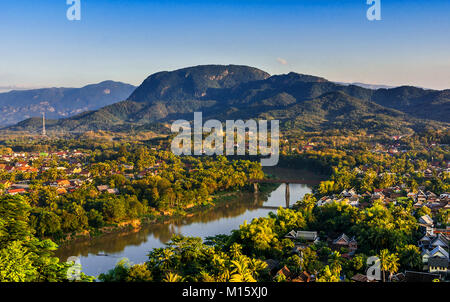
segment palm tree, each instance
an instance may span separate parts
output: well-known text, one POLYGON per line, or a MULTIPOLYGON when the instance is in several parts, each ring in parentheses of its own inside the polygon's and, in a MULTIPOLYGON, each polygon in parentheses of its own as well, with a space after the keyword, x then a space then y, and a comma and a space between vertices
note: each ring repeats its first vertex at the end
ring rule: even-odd
POLYGON ((261 260, 257 259, 250 258, 248 262, 249 262, 249 267, 255 277, 258 277, 260 271, 261 271, 267 268, 267 263, 261 260))
POLYGON ((235 259, 239 258, 240 255, 242 255, 241 250, 242 250, 242 246, 236 243, 233 243, 230 248, 230 254, 231 254, 233 259, 235 259))
POLYGON ((329 256, 328 262, 330 266, 330 268, 333 274, 339 276, 342 269, 342 264, 341 266, 342 260, 340 252, 336 252, 338 251, 334 252, 329 256))
POLYGON ((401 264, 410 268, 418 268, 420 267, 422 263, 420 255, 420 252, 418 247, 413 245, 407 245, 400 249, 399 250, 400 257, 401 259, 401 264))
POLYGON ((389 276, 389 280, 391 281, 393 274, 398 271, 399 265, 399 259, 397 255, 393 253, 394 254, 390 254, 387 259, 388 265, 388 270, 390 274, 389 276))
POLYGON ((214 254, 212 260, 213 264, 216 268, 217 269, 216 278, 218 282, 226 282, 231 279, 230 278, 230 272, 228 268, 228 266, 225 259, 216 254, 214 254))
POLYGON ((205 271, 201 271, 199 274, 199 278, 201 282, 214 282, 216 281, 214 277, 209 274, 209 273, 205 271))
POLYGON ((380 260, 380 262, 383 278, 383 282, 385 282, 385 270, 386 272, 389 268, 389 261, 388 263, 389 251, 386 249, 382 249, 384 250, 381 250, 379 255, 378 256, 380 260))
POLYGON ((246 259, 242 256, 241 256, 236 260, 232 260, 231 262, 233 269, 231 273, 232 273, 230 281, 233 282, 256 282, 252 274, 252 272, 248 267, 246 259))
POLYGON ((148 255, 149 257, 153 257, 157 259, 157 261, 156 265, 162 269, 162 270, 166 270, 170 268, 172 263, 172 258, 175 254, 173 250, 168 248, 163 249, 161 248, 162 249, 157 249, 153 252, 148 255))
POLYGON ((183 282, 184 280, 185 279, 181 276, 175 273, 169 272, 170 273, 166 273, 164 279, 161 281, 166 282, 183 282))

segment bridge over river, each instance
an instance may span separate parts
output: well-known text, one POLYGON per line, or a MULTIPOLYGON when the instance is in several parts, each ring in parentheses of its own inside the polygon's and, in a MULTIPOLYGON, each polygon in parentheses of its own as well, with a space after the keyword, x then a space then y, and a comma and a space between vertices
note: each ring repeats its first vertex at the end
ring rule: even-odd
MULTIPOLYGON (((266 217, 270 211, 275 212, 279 206, 289 207, 289 201, 285 204, 285 186, 282 182, 290 184, 290 196, 292 200, 292 204, 306 194, 311 193, 311 185, 302 185, 309 181, 302 181, 300 185, 294 180, 305 179, 320 179, 319 175, 292 169, 264 167, 266 173, 279 178, 276 182, 281 184, 276 188, 272 188, 264 194, 256 194, 245 192, 232 197, 229 201, 217 204, 217 206, 197 211, 194 215, 179 218, 175 217, 162 222, 157 222, 153 224, 143 224, 139 230, 130 232, 106 234, 102 236, 95 236, 84 241, 77 240, 60 246, 56 254, 62 261, 66 261, 70 256, 79 256, 84 273, 93 276, 97 276, 115 267, 118 260, 124 257, 128 258, 133 263, 142 263, 148 260, 148 252, 154 249, 164 247, 174 234, 187 236, 205 238, 221 234, 230 234, 246 221, 251 222, 254 218, 266 217)), ((266 180, 255 181, 257 186, 266 180)), ((275 180, 268 180, 268 182, 275 182, 275 180)))
MULTIPOLYGON (((289 184, 305 184, 316 185, 317 181, 306 179, 251 179, 248 181, 254 185, 254 190, 255 194, 257 194, 259 190, 258 188, 258 184, 264 183, 279 184, 285 184, 285 198, 286 206, 283 208, 290 208, 290 189, 289 184)), ((279 209, 277 208, 279 207, 266 206, 262 206, 261 208, 275 210, 279 209)))

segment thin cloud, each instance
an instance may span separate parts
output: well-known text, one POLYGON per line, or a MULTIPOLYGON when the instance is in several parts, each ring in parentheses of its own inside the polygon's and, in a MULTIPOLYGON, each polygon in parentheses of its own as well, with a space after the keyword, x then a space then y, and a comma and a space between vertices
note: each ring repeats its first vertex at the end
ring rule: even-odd
POLYGON ((283 65, 286 65, 288 63, 287 60, 286 60, 282 58, 277 58, 277 60, 276 58, 277 62, 283 65))

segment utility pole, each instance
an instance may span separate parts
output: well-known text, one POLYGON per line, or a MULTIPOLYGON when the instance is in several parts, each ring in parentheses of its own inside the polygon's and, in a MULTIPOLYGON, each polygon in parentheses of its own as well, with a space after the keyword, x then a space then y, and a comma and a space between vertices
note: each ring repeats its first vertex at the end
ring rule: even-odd
POLYGON ((45 112, 43 112, 43 116, 42 123, 43 123, 42 130, 42 135, 45 136, 46 136, 45 120, 45 112))

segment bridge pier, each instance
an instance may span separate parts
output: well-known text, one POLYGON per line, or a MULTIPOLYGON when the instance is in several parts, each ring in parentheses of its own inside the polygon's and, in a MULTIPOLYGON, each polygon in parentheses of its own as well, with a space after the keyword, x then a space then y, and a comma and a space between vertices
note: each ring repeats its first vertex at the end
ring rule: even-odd
POLYGON ((286 183, 285 200, 286 198, 286 208, 289 208, 290 204, 290 190, 289 183, 286 183))

